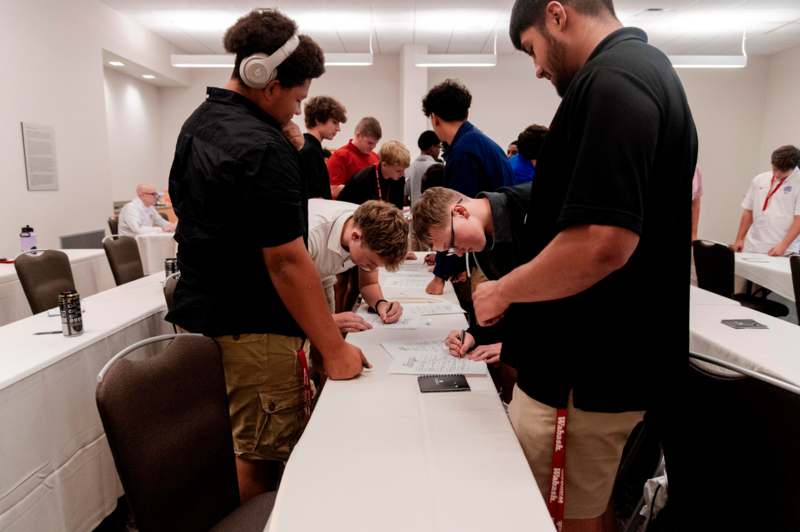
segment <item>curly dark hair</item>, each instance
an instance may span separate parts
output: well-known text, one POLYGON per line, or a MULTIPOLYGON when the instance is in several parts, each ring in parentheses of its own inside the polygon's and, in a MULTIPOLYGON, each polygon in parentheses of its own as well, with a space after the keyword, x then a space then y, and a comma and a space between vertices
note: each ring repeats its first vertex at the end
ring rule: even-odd
MULTIPOLYGON (((296 22, 274 9, 254 10, 242 17, 226 31, 223 42, 226 51, 236 56, 232 78, 241 80, 239 69, 241 61, 245 58, 256 53, 272 54, 297 32, 296 22)), ((325 72, 324 63, 324 55, 318 44, 306 35, 299 35, 300 44, 292 54, 277 67, 277 79, 282 87, 289 88, 301 85, 308 79, 318 78, 325 72)))
MULTIPOLYGON (((535 27, 540 30, 544 27, 545 9, 550 0, 516 0, 512 9, 509 25, 509 35, 515 48, 522 51, 521 34, 531 27, 535 27)), ((579 13, 591 16, 597 16, 606 13, 616 18, 613 0, 561 0, 561 4, 570 6, 579 13)))
POLYGON ((418 148, 422 151, 427 150, 434 146, 441 144, 440 140, 434 131, 430 130, 426 130, 421 133, 418 139, 418 148))
POLYGON ((796 147, 792 145, 785 145, 776 149, 771 156, 771 164, 781 171, 789 171, 800 165, 800 150, 796 147))
POLYGON ((537 159, 546 135, 548 132, 548 128, 539 124, 534 124, 527 127, 524 131, 519 134, 517 142, 518 150, 521 157, 526 160, 533 160, 537 159))
POLYGON ((422 108, 426 117, 430 117, 432 113, 446 122, 463 121, 467 119, 472 97, 470 93, 464 85, 457 81, 452 79, 446 79, 445 81, 432 88, 422 100, 422 108))
POLYGON ((308 100, 304 107, 304 117, 306 128, 311 128, 319 124, 325 124, 328 120, 332 118, 342 123, 346 123, 346 108, 339 102, 332 97, 324 96, 317 96, 308 100))

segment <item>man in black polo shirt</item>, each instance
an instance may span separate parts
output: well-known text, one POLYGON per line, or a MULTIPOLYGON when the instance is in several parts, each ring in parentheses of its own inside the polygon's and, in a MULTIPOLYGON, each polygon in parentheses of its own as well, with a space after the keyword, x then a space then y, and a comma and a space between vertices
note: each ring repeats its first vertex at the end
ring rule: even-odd
POLYGON ((179 220, 176 235, 181 276, 174 295, 174 306, 166 319, 188 330, 215 338, 222 350, 241 499, 246 500, 268 489, 274 464, 286 461, 308 418, 311 391, 307 379, 306 338, 310 339, 323 355, 325 371, 334 380, 358 376, 365 361, 359 349, 344 342, 329 312, 318 274, 306 249, 308 226, 306 182, 300 176, 297 151, 280 132, 298 112, 312 80, 325 72, 322 50, 307 35, 297 36, 295 22, 274 10, 256 10, 238 20, 227 32, 223 41, 228 52, 236 55, 235 69, 224 89, 208 88, 208 97, 185 122, 179 136, 168 188, 179 220))
POLYGON ((559 442, 566 431, 566 531, 575 526, 598 527, 609 498, 621 451, 630 430, 685 367, 688 351, 689 257, 691 183, 697 155, 697 138, 693 120, 679 79, 664 54, 649 45, 642 30, 621 27, 610 0, 516 0, 511 16, 510 35, 515 46, 533 58, 537 77, 549 79, 563 98, 539 156, 526 226, 532 259, 497 281, 480 284, 473 297, 478 321, 486 324, 506 314, 516 325, 502 347, 512 352, 520 374, 509 414, 544 496, 555 495, 550 511, 558 522, 564 448, 554 445, 554 425, 559 442))
POLYGON ((307 131, 303 136, 305 141, 300 153, 300 159, 301 171, 309 186, 308 198, 332 199, 330 180, 321 141, 326 140, 332 140, 340 130, 340 124, 347 122, 345 107, 335 99, 327 96, 312 97, 304 106, 304 118, 307 131))

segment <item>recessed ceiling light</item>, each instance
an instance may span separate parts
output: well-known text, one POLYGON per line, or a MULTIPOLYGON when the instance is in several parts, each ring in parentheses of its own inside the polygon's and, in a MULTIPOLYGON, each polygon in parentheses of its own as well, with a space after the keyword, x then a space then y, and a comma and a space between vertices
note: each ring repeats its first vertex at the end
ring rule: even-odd
POLYGON ((666 9, 662 7, 653 7, 645 9, 646 12, 650 12, 657 13, 666 11, 666 9))
POLYGON ((143 73, 142 78, 146 79, 151 80, 156 78, 156 76, 151 74, 144 74, 143 73))
POLYGON ((109 61, 108 64, 112 66, 118 67, 122 67, 126 65, 122 62, 118 61, 109 61))

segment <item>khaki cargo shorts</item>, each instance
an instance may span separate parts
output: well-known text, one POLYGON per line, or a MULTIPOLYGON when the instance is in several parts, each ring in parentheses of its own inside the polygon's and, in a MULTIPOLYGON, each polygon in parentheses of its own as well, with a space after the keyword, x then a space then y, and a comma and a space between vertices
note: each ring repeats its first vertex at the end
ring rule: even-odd
MULTIPOLYGON (((625 444, 634 427, 643 418, 643 412, 603 413, 583 411, 575 408, 570 396, 567 417, 566 454, 565 519, 587 519, 601 516, 608 506, 621 456, 625 444)), ((518 386, 514 386, 512 400, 509 406, 508 414, 543 497, 547 500, 550 488, 556 409, 535 400, 523 392, 518 386)))
POLYGON ((222 351, 235 455, 250 460, 287 460, 294 446, 299 439, 308 420, 306 416, 302 369, 297 352, 302 347, 307 355, 309 346, 301 338, 272 334, 244 334, 236 336, 223 336, 215 338, 222 351))

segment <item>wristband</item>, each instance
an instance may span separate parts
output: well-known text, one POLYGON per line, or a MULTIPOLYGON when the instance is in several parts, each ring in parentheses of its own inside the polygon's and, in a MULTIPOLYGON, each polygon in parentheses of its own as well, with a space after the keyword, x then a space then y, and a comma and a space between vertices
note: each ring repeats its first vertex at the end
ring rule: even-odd
POLYGON ((376 313, 378 313, 378 307, 381 302, 390 303, 385 299, 379 299, 374 305, 374 307, 373 307, 376 313))

